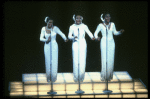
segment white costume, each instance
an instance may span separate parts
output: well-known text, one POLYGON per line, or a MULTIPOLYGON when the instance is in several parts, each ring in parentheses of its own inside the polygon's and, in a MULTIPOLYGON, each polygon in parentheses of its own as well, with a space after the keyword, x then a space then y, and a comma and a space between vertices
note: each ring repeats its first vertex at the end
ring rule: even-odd
POLYGON ((56 35, 59 34, 64 40, 68 39, 66 37, 60 30, 57 26, 53 26, 55 27, 52 29, 51 28, 51 33, 47 34, 49 33, 46 33, 46 31, 45 27, 42 28, 40 36, 40 41, 41 41, 45 42, 44 46, 45 63, 45 64, 47 79, 48 82, 51 81, 50 76, 52 77, 52 82, 55 82, 57 79, 58 63, 58 45, 56 41, 56 35), (48 43, 46 43, 46 40, 47 42, 49 36, 51 36, 51 41, 48 43), (52 70, 50 70, 50 66, 52 66, 52 70), (51 74, 52 71, 52 76, 51 74), (45 39, 44 37, 45 35, 45 39))
POLYGON ((118 35, 120 34, 120 30, 119 33, 117 30, 116 32, 115 24, 111 22, 111 23, 108 24, 110 25, 105 25, 105 23, 100 23, 97 27, 96 31, 95 31, 94 35, 96 39, 98 38, 98 34, 101 30, 102 35, 101 42, 100 41, 101 56, 101 65, 102 67, 101 72, 101 76, 102 80, 111 80, 113 77, 114 61, 115 49, 115 43, 113 37, 113 33, 114 35, 118 35), (107 79, 106 76, 106 50, 107 52, 107 79), (106 47, 106 39, 107 41, 107 50, 106 47), (107 34, 107 40, 106 37, 106 32, 107 34), (107 27, 107 31, 106 29, 107 27))
POLYGON ((93 34, 90 32, 88 28, 85 24, 82 23, 78 25, 76 24, 71 25, 69 31, 68 38, 72 40, 73 40, 72 45, 72 49, 73 63, 73 67, 74 81, 77 82, 78 80, 78 63, 79 65, 79 80, 82 82, 84 80, 85 68, 86 64, 86 60, 87 46, 85 38, 85 31, 88 34, 91 39, 93 38, 93 34), (75 35, 76 36, 78 37, 77 40, 74 40, 75 35))

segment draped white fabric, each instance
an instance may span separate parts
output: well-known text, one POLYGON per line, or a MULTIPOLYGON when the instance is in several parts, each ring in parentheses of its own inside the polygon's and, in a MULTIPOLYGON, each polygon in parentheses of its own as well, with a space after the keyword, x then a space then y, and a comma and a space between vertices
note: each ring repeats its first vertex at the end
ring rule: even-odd
POLYGON ((72 44, 72 49, 73 63, 73 67, 74 81, 77 82, 78 80, 78 63, 79 65, 79 80, 82 82, 84 79, 86 64, 86 58, 87 50, 87 46, 85 38, 85 31, 88 34, 91 39, 93 38, 93 34, 91 33, 86 25, 82 23, 83 24, 78 25, 74 24, 70 26, 69 31, 68 38, 72 40, 73 41, 72 44), (74 39, 75 35, 76 36, 78 37, 76 41, 74 39))
POLYGON ((101 23, 98 25, 96 30, 94 34, 95 38, 98 38, 98 34, 101 30, 102 36, 101 41, 100 41, 101 57, 101 76, 102 80, 107 80, 105 79, 109 80, 113 79, 114 62, 115 50, 115 43, 113 37, 113 33, 114 35, 118 35, 120 34, 120 30, 119 32, 117 31, 116 30, 115 24, 112 22, 111 21, 110 27, 109 29, 109 25, 105 25, 101 23), (106 50, 107 52, 107 72, 106 71, 106 50), (107 41, 107 49, 106 46, 106 39, 107 41), (107 40, 106 38, 106 34, 107 33, 108 33, 107 36, 107 40), (107 28, 107 32, 106 32, 106 28, 107 28), (106 72, 107 74, 107 78, 106 76, 106 72))
POLYGON ((45 42, 44 46, 45 63, 45 67, 46 71, 47 79, 48 82, 51 81, 50 76, 52 77, 52 82, 55 82, 57 80, 58 64, 58 45, 56 41, 56 35, 59 34, 64 40, 68 39, 66 37, 60 30, 57 26, 53 26, 55 27, 52 29, 51 28, 51 32, 50 34, 46 33, 45 27, 42 28, 40 36, 40 41, 45 42), (51 41, 48 43, 46 43, 46 40, 47 42, 49 36, 51 36, 51 41), (45 35, 45 39, 44 37, 45 35))

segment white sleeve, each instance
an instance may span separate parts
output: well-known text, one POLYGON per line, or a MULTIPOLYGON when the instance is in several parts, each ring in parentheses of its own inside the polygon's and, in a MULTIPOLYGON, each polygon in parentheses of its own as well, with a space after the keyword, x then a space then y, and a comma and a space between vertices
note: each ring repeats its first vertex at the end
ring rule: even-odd
POLYGON ((73 30, 71 26, 70 25, 68 37, 71 41, 72 40, 75 38, 71 35, 73 34, 73 30))
POLYGON ((45 33, 44 26, 41 30, 40 39, 40 41, 45 42, 48 40, 44 38, 45 33))
POLYGON ((114 23, 113 24, 113 31, 114 35, 120 35, 121 34, 120 31, 117 31, 114 23))
POLYGON ((55 27, 56 33, 58 33, 64 40, 68 40, 67 39, 64 33, 62 33, 60 29, 56 26, 55 27))
POLYGON ((87 25, 85 25, 85 30, 87 34, 88 34, 91 39, 94 37, 92 33, 90 31, 87 25))
POLYGON ((94 36, 97 40, 98 37, 98 33, 101 31, 101 27, 102 26, 98 25, 94 34, 94 36))

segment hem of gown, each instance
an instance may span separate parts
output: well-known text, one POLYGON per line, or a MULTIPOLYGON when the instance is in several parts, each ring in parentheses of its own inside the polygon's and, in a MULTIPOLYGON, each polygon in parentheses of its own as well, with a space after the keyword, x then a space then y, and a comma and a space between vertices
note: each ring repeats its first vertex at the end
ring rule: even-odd
MULTIPOLYGON (((106 79, 102 78, 99 80, 103 81, 107 81, 106 79)), ((113 78, 109 79, 108 80, 109 81, 113 80, 111 79, 113 78)))
POLYGON ((52 80, 47 80, 47 82, 55 82, 57 80, 53 81, 54 80, 50 81, 52 80))
MULTIPOLYGON (((79 82, 77 78, 72 79, 75 81, 73 82, 77 82, 75 83, 79 82)), ((81 79, 80 82, 83 82, 84 79, 81 79)))
POLYGON ((45 78, 47 79, 47 82, 55 82, 57 80, 57 76, 56 78, 53 78, 53 76, 51 81, 50 77, 45 78))

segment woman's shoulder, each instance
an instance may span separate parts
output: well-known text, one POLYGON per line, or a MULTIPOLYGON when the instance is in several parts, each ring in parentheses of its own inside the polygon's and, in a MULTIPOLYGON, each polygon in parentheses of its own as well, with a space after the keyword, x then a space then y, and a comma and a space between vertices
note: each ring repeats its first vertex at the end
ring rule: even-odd
POLYGON ((44 26, 43 25, 42 30, 45 30, 46 26, 44 26))
POLYGON ((115 23, 113 22, 112 21, 110 25, 113 27, 115 26, 115 23))
POLYGON ((103 26, 104 24, 105 23, 100 23, 96 26, 100 27, 98 26, 103 26))
POLYGON ((103 25, 105 23, 100 23, 97 25, 103 25))
POLYGON ((74 28, 75 26, 75 24, 73 24, 69 26, 71 27, 69 28, 74 28))
POLYGON ((51 27, 54 29, 55 29, 59 28, 56 26, 51 27))
POLYGON ((58 26, 53 26, 52 29, 57 31, 59 28, 58 26))
POLYGON ((113 22, 111 22, 111 25, 115 25, 115 23, 113 22))
POLYGON ((89 27, 85 24, 83 23, 82 23, 81 22, 80 27, 87 28, 89 27))
POLYGON ((72 25, 69 26, 72 27, 76 26, 76 24, 72 24, 72 25))
POLYGON ((83 23, 82 22, 81 26, 87 27, 87 25, 83 23))
POLYGON ((59 28, 57 26, 53 26, 53 28, 59 28))

